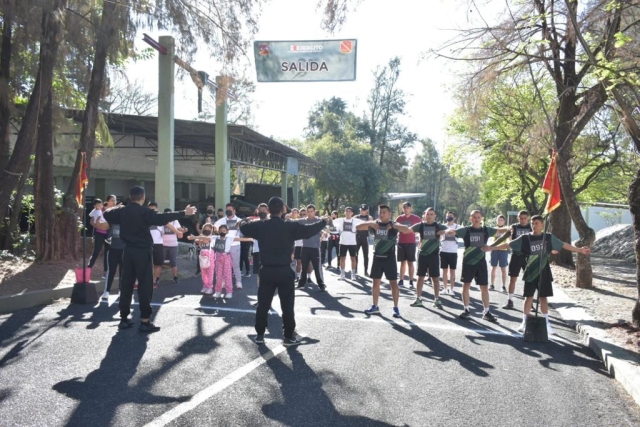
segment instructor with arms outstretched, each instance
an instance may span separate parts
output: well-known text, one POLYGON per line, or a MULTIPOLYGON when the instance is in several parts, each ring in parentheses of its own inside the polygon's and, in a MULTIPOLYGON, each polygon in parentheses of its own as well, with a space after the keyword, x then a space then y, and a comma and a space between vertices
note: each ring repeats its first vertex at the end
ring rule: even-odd
POLYGON ((267 325, 268 314, 276 288, 281 302, 284 336, 283 345, 288 346, 299 344, 300 340, 294 334, 296 326, 294 312, 295 288, 294 280, 295 274, 290 266, 294 243, 297 240, 309 238, 317 234, 327 226, 327 222, 323 219, 316 223, 307 225, 302 224, 296 221, 284 221, 281 217, 284 207, 283 199, 273 196, 268 203, 270 219, 262 221, 255 221, 242 224, 239 229, 245 237, 250 237, 259 241, 261 257, 261 268, 259 274, 258 303, 255 328, 257 333, 255 342, 259 344, 264 343, 264 336, 267 325))
POLYGON ((126 206, 120 205, 105 211, 104 218, 111 224, 120 225, 120 238, 126 244, 123 252, 121 293, 119 304, 121 319, 119 329, 129 329, 133 324, 128 318, 133 292, 134 282, 138 279, 138 289, 141 323, 139 332, 155 332, 161 329, 149 320, 152 313, 151 302, 153 291, 153 241, 150 231, 150 226, 161 226, 185 216, 191 216, 197 212, 195 207, 188 206, 184 211, 160 214, 143 205, 145 201, 145 191, 143 187, 135 186, 130 189, 130 202, 126 206))

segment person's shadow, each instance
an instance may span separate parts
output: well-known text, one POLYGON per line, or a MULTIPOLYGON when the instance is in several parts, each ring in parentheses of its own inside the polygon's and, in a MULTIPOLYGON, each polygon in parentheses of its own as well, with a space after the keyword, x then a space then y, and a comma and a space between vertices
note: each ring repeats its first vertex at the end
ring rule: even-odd
MULTIPOLYGON (((262 406, 263 413, 266 417, 290 426, 304 425, 309 426, 363 426, 384 427, 391 426, 391 424, 361 416, 342 415, 338 411, 329 397, 323 389, 323 377, 311 369, 297 348, 290 348, 287 353, 291 362, 291 367, 277 357, 272 358, 266 364, 272 371, 280 386, 281 393, 284 401, 269 403, 262 406)), ((328 376, 335 377, 330 372, 328 376)))
POLYGON ((78 377, 59 382, 53 386, 54 390, 68 397, 80 401, 68 419, 67 426, 107 426, 112 425, 112 419, 120 406, 131 403, 152 405, 186 401, 189 397, 181 397, 157 396, 142 388, 129 384, 137 372, 138 366, 147 348, 148 336, 132 336, 131 330, 118 332, 114 335, 100 367, 88 374, 84 381, 78 377))

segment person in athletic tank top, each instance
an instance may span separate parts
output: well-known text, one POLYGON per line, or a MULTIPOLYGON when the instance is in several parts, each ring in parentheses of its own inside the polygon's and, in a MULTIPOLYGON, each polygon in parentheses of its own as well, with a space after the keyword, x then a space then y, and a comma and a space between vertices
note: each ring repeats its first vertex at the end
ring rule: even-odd
MULTIPOLYGON (((512 249, 511 258, 509 264, 508 272, 510 279, 508 291, 508 299, 506 303, 502 308, 505 309, 514 309, 513 297, 517 280, 520 273, 524 271, 527 261, 526 256, 523 254, 512 249)), ((518 215, 518 223, 511 226, 510 239, 513 241, 522 235, 530 233, 532 230, 531 225, 529 222, 529 213, 523 209, 518 215)))

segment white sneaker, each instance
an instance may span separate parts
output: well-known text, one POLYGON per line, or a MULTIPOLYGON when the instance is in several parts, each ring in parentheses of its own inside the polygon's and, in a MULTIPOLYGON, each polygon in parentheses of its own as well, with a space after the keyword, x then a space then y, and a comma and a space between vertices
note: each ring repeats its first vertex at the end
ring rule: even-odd
POLYGON ((228 293, 225 295, 225 299, 231 299, 232 297, 232 293, 228 293))
POLYGON ((101 299, 106 300, 108 300, 109 294, 110 293, 106 291, 102 294, 101 299))
POLYGON ((250 272, 248 272, 245 277, 249 278, 252 277, 252 273, 250 272))
POLYGON ((202 293, 206 293, 207 292, 207 288, 203 287, 200 292, 202 293))
POLYGON ((242 289, 243 287, 241 282, 237 282, 235 286, 236 286, 237 289, 242 289))
POLYGON ((346 279, 345 276, 345 274, 343 270, 340 274, 340 276, 339 280, 343 280, 342 281, 346 279))
POLYGON ((523 321, 519 327, 518 327, 517 331, 521 333, 524 333, 526 326, 526 322, 523 321))
POLYGON ((547 331, 548 335, 556 335, 556 332, 551 325, 549 321, 548 320, 546 324, 547 328, 547 331))
POLYGON ((351 280, 355 280, 355 272, 353 271, 351 271, 350 278, 351 280))
POLYGON ((244 277, 245 277, 245 273, 243 272, 241 272, 241 276, 244 277))
POLYGON ((213 294, 213 288, 207 288, 204 292, 204 293, 209 295, 213 294))
POLYGON ((214 294, 214 298, 221 298, 221 293, 219 292, 217 292, 214 294))

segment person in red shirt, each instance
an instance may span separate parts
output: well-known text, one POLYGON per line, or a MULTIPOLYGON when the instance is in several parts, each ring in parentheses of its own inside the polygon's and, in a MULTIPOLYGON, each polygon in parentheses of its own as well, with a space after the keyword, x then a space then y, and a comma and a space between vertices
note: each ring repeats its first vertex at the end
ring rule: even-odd
MULTIPOLYGON (((416 260, 416 242, 415 233, 409 233, 405 234, 400 234, 398 242, 398 254, 397 258, 400 263, 401 261, 400 274, 400 279, 398 283, 400 287, 404 286, 403 280, 408 266, 409 279, 410 287, 413 288, 414 268, 414 264, 416 260)), ((410 202, 403 202, 403 208, 404 214, 396 218, 396 222, 411 228, 413 225, 420 224, 422 221, 420 217, 412 213, 412 206, 410 202)))

